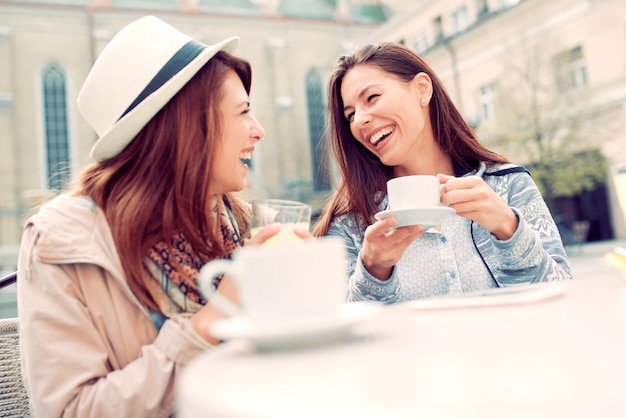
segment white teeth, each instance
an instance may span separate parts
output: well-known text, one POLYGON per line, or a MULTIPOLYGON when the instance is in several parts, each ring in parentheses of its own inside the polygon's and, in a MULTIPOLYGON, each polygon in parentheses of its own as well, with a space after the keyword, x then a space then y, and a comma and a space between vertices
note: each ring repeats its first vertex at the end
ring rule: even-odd
POLYGON ((241 152, 239 158, 243 160, 250 160, 251 158, 251 152, 241 152))
POLYGON ((389 127, 382 129, 370 137, 370 143, 375 145, 385 136, 393 132, 395 128, 389 127))

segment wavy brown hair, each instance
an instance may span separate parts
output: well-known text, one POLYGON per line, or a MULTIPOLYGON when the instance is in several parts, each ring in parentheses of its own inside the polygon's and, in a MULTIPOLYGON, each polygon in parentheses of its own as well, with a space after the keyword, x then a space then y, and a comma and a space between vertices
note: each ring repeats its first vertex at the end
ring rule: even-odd
POLYGON ((489 163, 500 163, 507 162, 506 158, 485 148, 455 106, 441 81, 427 63, 414 52, 401 44, 389 42, 363 45, 350 55, 341 56, 330 78, 327 89, 329 118, 326 139, 327 150, 332 151, 337 161, 341 174, 341 178, 337 189, 328 202, 313 229, 313 234, 317 236, 326 235, 334 217, 350 212, 354 213, 357 222, 362 226, 369 225, 386 191, 386 182, 393 177, 393 167, 383 164, 380 159, 355 139, 351 132, 349 124, 344 115, 344 105, 341 94, 342 81, 347 73, 356 66, 365 65, 376 67, 408 83, 420 72, 428 74, 432 81, 433 92, 429 107, 430 116, 435 140, 443 151, 450 155, 455 163, 468 169, 472 168, 477 160, 489 163))
MULTIPOLYGON (((128 284, 140 301, 149 309, 159 310, 143 284, 149 276, 144 265, 144 260, 150 249, 158 242, 169 244, 171 235, 182 231, 196 254, 204 262, 213 258, 226 256, 217 218, 213 216, 215 197, 209 194, 209 187, 213 177, 213 164, 217 147, 222 135, 222 123, 218 106, 223 96, 222 85, 228 71, 235 70, 249 94, 251 85, 251 69, 249 63, 222 51, 217 53, 148 123, 124 150, 115 156, 87 167, 80 175, 74 195, 89 195, 103 211, 109 224, 128 284)), ((230 206, 241 228, 245 233, 247 215, 242 203, 232 194, 217 196, 230 206)))

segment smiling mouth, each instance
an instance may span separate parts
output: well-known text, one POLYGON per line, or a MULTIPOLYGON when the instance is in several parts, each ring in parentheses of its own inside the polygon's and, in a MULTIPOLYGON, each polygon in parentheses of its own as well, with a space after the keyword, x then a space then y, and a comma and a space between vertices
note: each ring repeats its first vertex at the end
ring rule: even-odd
POLYGON ((251 152, 242 152, 239 157, 240 161, 244 164, 249 167, 251 163, 251 152))
POLYGON ((382 129, 370 137, 370 143, 375 146, 383 140, 387 138, 387 137, 396 129, 392 127, 389 127, 382 129))

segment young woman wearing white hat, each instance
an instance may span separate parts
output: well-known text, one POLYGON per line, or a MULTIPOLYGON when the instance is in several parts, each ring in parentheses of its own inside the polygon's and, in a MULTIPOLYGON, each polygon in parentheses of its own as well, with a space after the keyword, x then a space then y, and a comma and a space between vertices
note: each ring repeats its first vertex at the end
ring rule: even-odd
MULTIPOLYGON (((226 257, 248 237, 248 207, 231 193, 244 189, 248 168, 245 161, 265 132, 249 111, 250 64, 230 54, 239 42, 235 37, 207 47, 160 20, 150 16, 137 20, 120 31, 107 45, 89 73, 78 98, 79 111, 99 135, 91 154, 96 161, 78 176, 72 189, 44 206, 26 222, 18 263, 18 308, 20 320, 24 377, 35 417, 167 417, 173 414, 175 380, 179 371, 192 357, 217 343, 208 332, 208 325, 222 315, 202 298, 196 284, 199 268, 211 259, 226 257)), ((236 300, 236 294, 229 280, 219 282, 219 291, 236 300)), ((260 243, 278 231, 272 225, 249 242, 260 243)))

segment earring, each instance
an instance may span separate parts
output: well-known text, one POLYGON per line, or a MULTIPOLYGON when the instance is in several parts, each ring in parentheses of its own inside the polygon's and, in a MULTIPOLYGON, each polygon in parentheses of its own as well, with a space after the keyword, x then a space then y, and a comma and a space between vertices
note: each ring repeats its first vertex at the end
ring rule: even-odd
POLYGON ((426 103, 426 99, 424 98, 422 98, 421 101, 422 104, 425 104, 426 103))

